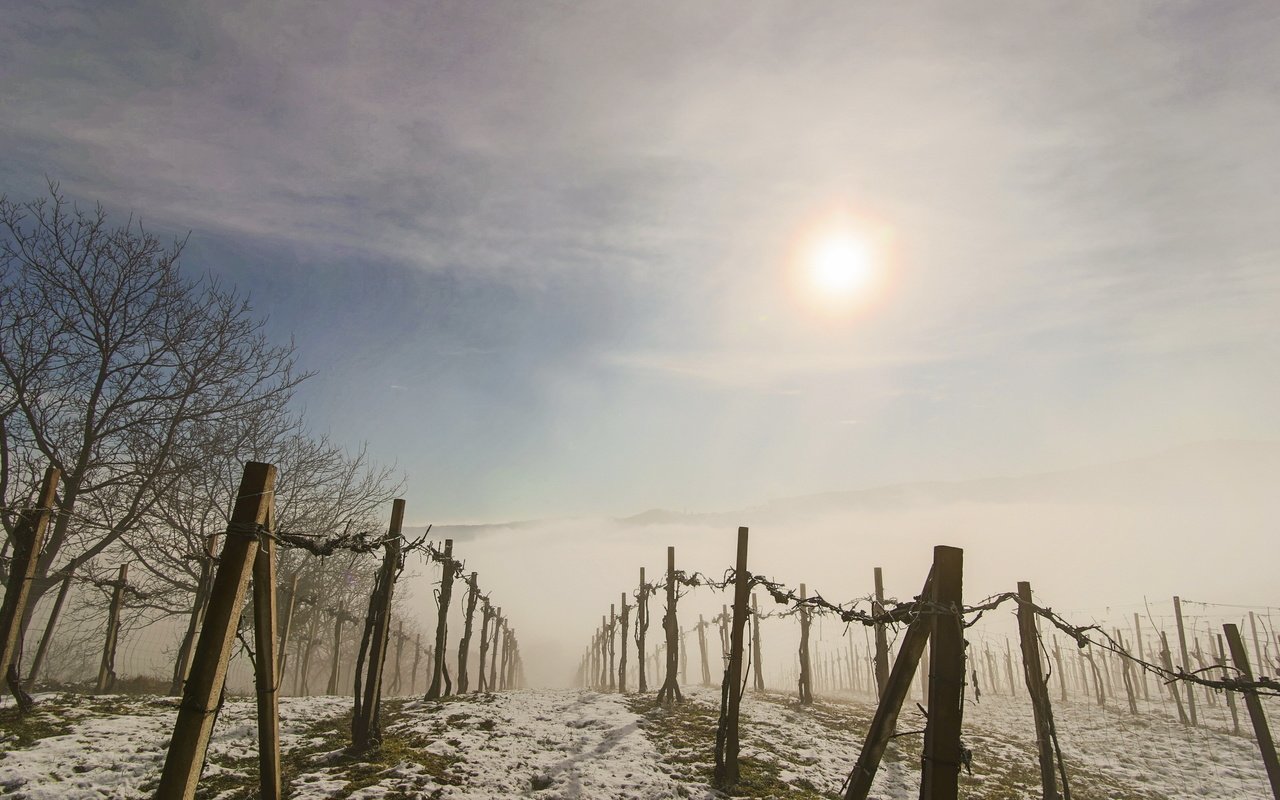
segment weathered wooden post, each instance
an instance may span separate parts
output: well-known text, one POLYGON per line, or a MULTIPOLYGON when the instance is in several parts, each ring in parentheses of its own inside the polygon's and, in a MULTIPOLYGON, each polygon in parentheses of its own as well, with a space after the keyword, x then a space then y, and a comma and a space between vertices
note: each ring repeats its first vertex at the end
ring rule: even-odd
POLYGON ((56 500, 56 491, 61 472, 53 467, 47 467, 39 492, 36 507, 23 513, 13 531, 14 552, 11 558, 3 603, 0 607, 0 672, 14 697, 20 713, 27 714, 34 706, 34 702, 22 687, 17 664, 22 644, 22 634, 31 584, 34 579, 56 500))
POLYGON ((395 654, 395 663, 393 675, 390 687, 390 694, 397 697, 401 694, 403 663, 403 654, 404 644, 407 637, 404 632, 404 619, 400 618, 397 623, 397 628, 395 636, 396 647, 395 654))
POLYGON ((191 669, 186 683, 156 796, 167 799, 193 799, 218 708, 239 618, 262 530, 270 520, 276 471, 272 465, 250 461, 245 467, 214 580, 208 606, 200 632, 191 669))
POLYGON ((488 685, 488 691, 493 692, 498 691, 497 680, 497 651, 499 647, 499 637, 501 628, 503 624, 502 611, 502 607, 497 607, 495 614, 493 635, 494 639, 493 648, 490 654, 490 671, 488 685))
POLYGON ((27 687, 33 691, 37 681, 61 611, 65 602, 73 576, 73 572, 68 572, 64 576, 28 674, 27 681, 27 687))
POLYGON ((1060 649, 1055 635, 1052 640, 1053 644, 1053 655, 1056 664, 1060 690, 1060 697, 1062 702, 1067 702, 1067 694, 1066 683, 1060 649))
POLYGON ((615 605, 611 603, 609 621, 607 631, 608 669, 608 682, 607 689, 613 692, 616 688, 616 655, 617 611, 615 605))
POLYGON ((441 698, 441 686, 447 642, 447 620, 455 569, 452 555, 453 539, 446 539, 443 552, 441 585, 438 597, 438 617, 436 633, 435 656, 433 663, 433 678, 424 699, 430 700, 441 698))
POLYGON ((1058 793, 1053 742, 1054 723, 1047 682, 1044 678, 1039 645, 1039 639, 1030 583, 1024 581, 1017 584, 1019 634, 1026 686, 1031 697, 1042 784, 1042 800, 1057 800, 1062 796, 1058 793))
POLYGON ((626 601, 626 593, 622 592, 620 597, 621 609, 621 629, 619 641, 621 651, 619 659, 618 684, 619 693, 626 693, 626 675, 627 647, 629 632, 629 606, 626 601))
POLYGON ((637 596, 636 638, 637 648, 637 690, 642 693, 647 692, 646 669, 646 633, 649 626, 648 601, 649 592, 644 567, 640 567, 640 584, 637 596))
MULTIPOLYGON (((1191 665, 1188 651, 1180 598, 1175 595, 1173 602, 1178 637, 1182 662, 1181 666, 1182 670, 1189 673, 1193 671, 1191 665)), ((1191 725, 1198 726, 1198 722, 1193 683, 1187 682, 1186 686, 1187 706, 1191 725)))
MULTIPOLYGON (((1161 650, 1160 654, 1163 666, 1168 673, 1174 674, 1174 667, 1166 634, 1163 630, 1159 633, 1161 644, 1161 650)), ((1174 701, 1178 712, 1180 722, 1185 725, 1189 724, 1189 719, 1184 708, 1177 686, 1177 681, 1169 682, 1168 689, 1174 701)))
MULTIPOLYGON (((882 696, 889 672, 888 647, 886 628, 882 622, 875 625, 875 669, 877 692, 877 697, 882 696)), ((885 613, 882 567, 875 567, 873 572, 875 598, 872 605, 873 616, 878 618, 885 613)))
POLYGON ((811 683, 809 640, 810 619, 808 605, 804 602, 807 598, 807 589, 806 584, 800 583, 800 597, 801 603, 798 610, 800 630, 798 692, 800 705, 807 705, 813 702, 811 683))
MULTIPOLYGON (((1217 634, 1216 638, 1218 651, 1217 664, 1220 668, 1221 678, 1225 681, 1231 677, 1226 666, 1227 662, 1223 642, 1222 634, 1217 634)), ((1230 691, 1226 691, 1227 700, 1232 719, 1233 727, 1233 734, 1240 735, 1240 729, 1238 713, 1235 700, 1235 694, 1230 691)))
POLYGON ((467 596, 464 623, 464 632, 460 642, 458 657, 458 693, 463 695, 467 692, 469 681, 467 666, 473 627, 474 612, 479 598, 479 592, 476 572, 472 572, 466 582, 468 592, 467 596))
POLYGON ((924 607, 932 601, 932 569, 918 600, 916 613, 909 624, 866 736, 862 750, 847 782, 844 800, 866 800, 888 743, 893 737, 899 713, 908 693, 913 676, 932 631, 933 614, 924 607))
POLYGON ((667 606, 663 621, 663 625, 666 637, 666 668, 664 682, 658 694, 658 702, 667 703, 684 700, 677 681, 678 649, 677 594, 676 588, 675 551, 674 546, 669 546, 667 554, 667 606))
POLYGON ((697 628, 698 634, 698 639, 701 661, 702 685, 707 686, 711 686, 711 679, 709 666, 705 630, 708 624, 704 620, 702 614, 699 614, 699 620, 697 628))
POLYGON ((380 705, 385 661, 388 648, 389 629, 395 583, 400 566, 401 552, 401 534, 405 503, 403 499, 394 499, 391 519, 384 547, 384 558, 370 605, 363 640, 368 642, 366 671, 362 676, 360 667, 366 652, 363 642, 358 660, 353 694, 355 698, 352 725, 353 748, 357 753, 379 744, 382 739, 380 725, 380 705))
MULTIPOLYGON (((1134 627, 1134 634, 1138 652, 1139 661, 1145 661, 1145 657, 1139 616, 1137 612, 1133 613, 1134 627)), ((1142 695, 1144 700, 1150 700, 1145 668, 1136 670, 1140 680, 1142 695)))
MULTIPOLYGON (((411 681, 410 694, 416 694, 416 683, 420 661, 422 655, 421 638, 421 632, 417 632, 415 639, 414 658, 411 673, 411 681)), ((480 675, 483 684, 483 668, 480 675)), ((483 658, 480 665, 483 667, 483 658)))
POLYGON ((341 638, 343 624, 346 617, 344 606, 341 600, 334 616, 334 633, 331 669, 326 694, 331 696, 337 694, 339 690, 341 638))
MULTIPOLYGON (((1276 800, 1280 800, 1280 765, 1264 711, 1256 689, 1252 688, 1241 689, 1253 726, 1255 735, 1268 776, 1273 796, 1276 800)), ((1245 647, 1235 624, 1224 624, 1224 631, 1231 654, 1233 663, 1239 674, 1239 679, 1246 682, 1254 681, 1245 647)))
MULTIPOLYGON (((255 644, 255 687, 256 691, 260 797, 264 800, 275 800, 281 796, 282 782, 280 767, 280 748, 278 703, 280 682, 277 675, 276 630, 277 608, 276 600, 275 541, 272 536, 258 534, 252 570, 252 580, 255 644)), ((265 526, 272 527, 272 516, 269 510, 265 526)))
POLYGON ((758 692, 764 691, 765 687, 763 676, 762 657, 762 647, 760 635, 760 616, 755 594, 753 592, 751 596, 752 612, 752 638, 754 690, 758 692))
POLYGON ((739 780, 739 717, 742 689, 742 664, 745 628, 748 612, 747 603, 750 587, 747 565, 748 549, 748 527, 739 527, 738 532, 733 613, 729 642, 728 661, 723 676, 721 722, 718 728, 714 777, 717 786, 722 789, 731 789, 739 780))
MULTIPOLYGON (((1136 692, 1131 675, 1131 666, 1128 658, 1120 658, 1121 664, 1122 681, 1125 688, 1128 705, 1132 715, 1136 715, 1138 712, 1136 701, 1136 692)), ((1126 650, 1126 645, 1118 627, 1114 631, 1115 640, 1119 643, 1122 650, 1126 650)))
POLYGON ((122 564, 119 569, 116 581, 114 582, 112 598, 109 609, 102 657, 95 689, 95 694, 104 694, 114 686, 116 678, 114 669, 116 649, 121 622, 120 618, 128 575, 128 564, 122 564))
POLYGON ((963 759, 961 742, 962 700, 965 677, 962 609, 963 551, 955 547, 937 546, 934 550, 932 631, 931 636, 932 659, 929 689, 929 715, 924 738, 920 800, 957 800, 958 778, 963 759))
POLYGON ((486 596, 482 603, 482 625, 480 635, 478 676, 476 692, 483 692, 487 691, 486 672, 486 661, 489 645, 489 629, 493 614, 493 609, 486 596))

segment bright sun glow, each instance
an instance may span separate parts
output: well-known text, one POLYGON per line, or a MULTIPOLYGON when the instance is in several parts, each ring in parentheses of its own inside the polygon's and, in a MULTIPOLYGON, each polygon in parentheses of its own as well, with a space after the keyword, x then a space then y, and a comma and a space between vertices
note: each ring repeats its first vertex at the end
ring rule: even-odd
POLYGON ((874 259, 871 248, 867 242, 850 232, 841 231, 827 234, 816 241, 809 259, 809 276, 815 288, 823 295, 834 300, 850 300, 861 291, 871 279, 874 259))

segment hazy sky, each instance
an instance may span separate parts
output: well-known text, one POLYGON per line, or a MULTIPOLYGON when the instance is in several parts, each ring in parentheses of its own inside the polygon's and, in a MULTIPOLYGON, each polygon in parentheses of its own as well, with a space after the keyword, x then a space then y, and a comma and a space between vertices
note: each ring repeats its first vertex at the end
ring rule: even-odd
POLYGON ((38 195, 47 174, 71 196, 166 231, 193 231, 184 264, 248 288, 279 336, 295 335, 304 366, 320 371, 302 393, 313 424, 405 468, 412 522, 735 507, 787 494, 916 479, 1028 471, 1152 452, 1199 439, 1280 438, 1280 5, 1263 3, 734 3, 297 3, 11 3, 0 26, 0 190, 17 199, 38 195), (792 289, 796 242, 817 221, 843 209, 891 239, 876 295, 845 315, 826 314, 792 289))

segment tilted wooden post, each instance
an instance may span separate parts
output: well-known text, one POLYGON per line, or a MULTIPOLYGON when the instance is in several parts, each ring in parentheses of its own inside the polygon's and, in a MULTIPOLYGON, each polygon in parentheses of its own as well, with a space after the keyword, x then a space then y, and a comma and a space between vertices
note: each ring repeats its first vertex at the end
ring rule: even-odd
POLYGON ((963 687, 965 679, 963 621, 962 616, 963 550, 954 547, 936 546, 934 552, 933 585, 932 590, 934 607, 931 640, 932 659, 929 689, 929 715, 924 738, 923 759, 920 800, 956 800, 958 792, 958 779, 963 757, 960 736, 961 732, 963 687))
POLYGON ((371 604, 371 614, 366 624, 366 630, 369 637, 368 658, 361 697, 361 678, 358 669, 354 692, 356 699, 352 725, 353 747, 358 753, 380 743, 382 739, 380 725, 380 705, 385 661, 389 642, 389 631, 395 581, 400 567, 401 547, 401 534, 405 504, 404 499, 394 499, 383 561, 376 588, 376 602, 371 604))
POLYGON ((337 694, 339 690, 341 635, 343 624, 347 614, 341 601, 335 614, 333 649, 331 668, 326 694, 331 696, 337 694))
POLYGON ((117 642, 121 623, 120 618, 128 575, 128 564, 122 564, 119 569, 117 578, 115 582, 107 620, 103 652, 100 664, 100 668, 95 688, 95 694, 104 694, 114 687, 116 676, 114 668, 117 642))
POLYGON ((1042 800, 1057 800, 1062 796, 1058 793, 1053 742, 1054 723, 1047 682, 1043 674, 1037 625, 1030 584, 1026 581, 1017 583, 1019 633, 1024 669, 1025 682, 1032 701, 1033 718, 1035 727, 1042 783, 1042 800))
MULTIPOLYGON (((1137 612, 1133 613, 1134 627, 1134 637, 1137 645, 1138 653, 1138 657, 1140 661, 1145 661, 1145 657, 1139 616, 1137 612)), ((1136 672, 1139 677, 1141 686, 1142 694, 1144 700, 1149 700, 1149 690, 1145 669, 1137 669, 1136 672)))
POLYGON ((678 663, 678 645, 677 598, 675 568, 675 548, 669 545, 667 555, 667 605, 663 623, 666 639, 666 668, 664 682, 658 694, 658 701, 665 703, 683 700, 676 676, 678 663))
POLYGON ((497 653, 500 641, 499 637, 502 624, 502 607, 497 607, 495 614, 493 635, 494 639, 493 646, 490 656, 490 669, 488 687, 488 691, 493 692, 497 691, 497 653))
POLYGON ((460 641, 458 657, 458 693, 463 695, 467 692, 469 680, 467 668, 469 651, 473 628, 473 623, 475 608, 478 601, 479 592, 476 572, 472 572, 466 582, 468 590, 464 623, 464 632, 460 641))
POLYGON ((722 789, 732 788, 739 780, 739 717, 742 689, 742 666, 745 627, 748 613, 747 601, 750 591, 749 574, 747 569, 748 547, 748 527, 739 527, 738 534, 735 573, 735 589, 728 658, 722 685, 722 723, 718 729, 714 777, 717 786, 722 789))
MULTIPOLYGON (((866 736, 863 747, 847 783, 845 800, 866 800, 888 743, 893 737, 898 717, 909 690, 916 669, 931 634, 933 617, 927 610, 919 608, 907 629, 866 736)), ((932 571, 919 597, 920 602, 928 604, 932 597, 932 571)))
MULTIPOLYGON (((1160 631, 1161 650, 1160 654, 1165 670, 1171 674, 1175 671, 1166 634, 1164 630, 1160 631)), ((1177 681, 1169 683, 1168 689, 1175 702, 1180 721, 1184 725, 1189 724, 1189 719, 1184 709, 1180 694, 1178 692, 1177 681)))
MULTIPOLYGON (((282 782, 280 767, 280 753, 278 695, 280 682, 277 674, 276 629, 277 608, 276 601, 275 540, 270 536, 259 536, 252 571, 252 577, 255 641, 255 682, 257 710, 260 797, 264 800, 276 800, 281 796, 282 782)), ((270 527, 272 517, 268 514, 266 525, 270 527)))
POLYGON ((3 603, 0 607, 0 672, 14 697, 20 712, 26 714, 35 704, 22 687, 17 662, 22 643, 22 632, 30 591, 56 500, 56 490, 60 477, 60 470, 48 466, 43 479, 35 508, 23 513, 13 531, 14 551, 10 561, 8 578, 3 603))
POLYGON ((701 659, 701 663, 702 685, 707 686, 711 685, 711 679, 709 667, 707 648, 705 631, 708 624, 704 620, 702 614, 699 614, 699 621, 697 626, 699 647, 701 659))
POLYGON ((167 799, 193 799, 204 761, 225 681, 228 663, 234 643, 237 625, 256 553, 261 529, 269 520, 276 475, 276 469, 268 463, 248 462, 245 468, 212 588, 210 600, 198 640, 191 670, 186 683, 156 796, 167 799))
POLYGON ((441 587, 439 593, 435 653, 433 661, 433 676, 425 698, 429 700, 440 698, 442 676, 447 643, 447 619, 452 590, 452 585, 455 571, 454 562, 452 558, 453 539, 446 539, 443 554, 441 587))
MULTIPOLYGON (((876 624, 875 629, 875 668, 877 691, 878 696, 882 696, 889 672, 888 645, 885 624, 876 624)), ((884 612, 884 596, 882 567, 874 567, 874 588, 875 598, 872 605, 873 616, 880 617, 884 612)))
POLYGON ((798 613, 800 628, 799 663, 798 692, 800 705, 807 705, 813 702, 811 679, 809 644, 810 617, 808 605, 803 603, 807 598, 807 589, 806 584, 800 583, 800 598, 802 602, 798 613))
POLYGON ((53 606, 27 677, 27 687, 33 691, 50 644, 74 574, 69 571, 63 578, 53 606))
POLYGON ((649 624, 648 607, 648 588, 645 575, 645 568, 640 566, 640 584, 637 597, 636 640, 637 646, 637 690, 642 693, 647 691, 646 670, 646 635, 649 624))
MULTIPOLYGON (((1241 689, 1254 729, 1255 735, 1268 776, 1273 796, 1276 800, 1280 800, 1280 765, 1262 704, 1256 690, 1252 688, 1241 689)), ((1254 680, 1244 643, 1240 636, 1237 626, 1233 624, 1224 624, 1224 630, 1234 666, 1239 672, 1239 679, 1249 683, 1254 680)))
POLYGON ((616 639, 617 611, 615 605, 611 603, 609 621, 607 631, 608 669, 608 681, 607 688, 610 692, 616 689, 616 639))
MULTIPOLYGON (((421 634, 419 631, 415 638, 414 658, 411 673, 411 679, 410 694, 416 693, 416 684, 420 659, 422 654, 421 639, 421 634)), ((481 680, 483 683, 483 669, 481 669, 481 680)), ((480 665, 483 667, 483 658, 480 665)))
POLYGON ((397 628, 395 636, 396 647, 395 658, 395 665, 390 690, 391 696, 397 696, 401 694, 404 643, 407 637, 404 632, 404 619, 400 618, 397 624, 397 628))
MULTIPOLYGON (((1220 667, 1221 677, 1224 680, 1231 678, 1226 666, 1227 662, 1223 642, 1223 637, 1221 633, 1216 635, 1218 655, 1216 664, 1220 667)), ((1233 723, 1233 734, 1238 735, 1240 734, 1239 718, 1235 698, 1235 692, 1226 692, 1227 700, 1233 723)))

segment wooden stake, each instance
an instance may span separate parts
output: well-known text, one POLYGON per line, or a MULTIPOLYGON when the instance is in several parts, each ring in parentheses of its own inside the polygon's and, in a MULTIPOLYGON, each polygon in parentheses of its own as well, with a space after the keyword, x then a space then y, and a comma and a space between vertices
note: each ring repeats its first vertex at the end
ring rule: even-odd
MULTIPOLYGON (((1174 596, 1173 603, 1182 662, 1181 667, 1183 671, 1188 672, 1193 671, 1189 656, 1181 606, 1180 597, 1174 596)), ((1186 685, 1187 705, 1191 725, 1198 726, 1197 713, 1193 683, 1187 681, 1186 685)))
MULTIPOLYGON (((1269 780, 1274 800, 1280 800, 1280 766, 1263 707, 1256 689, 1245 687, 1242 691, 1269 780)), ((1238 670, 1240 679, 1246 682, 1254 681, 1245 647, 1235 624, 1224 624, 1224 631, 1235 668, 1238 670)))
POLYGON ((739 715, 742 691, 742 664, 745 627, 748 613, 747 601, 750 590, 749 575, 747 567, 748 549, 748 527, 739 527, 738 533, 733 614, 729 639, 729 656, 722 687, 722 723, 717 732, 716 764, 714 774, 716 785, 722 789, 731 789, 739 780, 739 715))
MULTIPOLYGON (((877 691, 877 695, 882 697, 889 673, 888 648, 886 630, 884 623, 877 623, 875 627, 875 671, 877 691)), ((882 567, 874 567, 874 586, 875 598, 872 609, 873 616, 880 617, 884 612, 884 595, 882 571, 882 567)))
POLYGON ((128 574, 128 564, 122 564, 119 568, 118 576, 114 586, 107 621, 103 653, 95 689, 95 694, 104 694, 114 687, 116 676, 114 669, 116 649, 121 622, 120 618, 128 574))
POLYGON ((619 693, 626 693, 627 678, 626 674, 627 648, 629 632, 629 606, 626 601, 626 593, 622 592, 620 597, 621 611, 621 620, 620 645, 621 651, 619 659, 618 684, 619 693))
POLYGON ((645 576, 645 568, 640 566, 640 583, 638 594, 636 629, 638 681, 637 685, 638 691, 642 693, 647 691, 646 670, 646 633, 649 625, 648 602, 648 589, 645 576))
POLYGON ((669 545, 667 555, 667 605, 663 623, 666 636, 666 668, 664 682, 658 694, 658 702, 669 703, 683 700, 676 676, 678 661, 678 642, 677 599, 675 569, 675 548, 669 545))
POLYGON ((71 583, 73 574, 69 571, 64 577, 61 584, 35 656, 30 668, 27 680, 27 687, 33 691, 55 629, 71 583))
POLYGON ((707 648, 705 631, 708 624, 704 620, 703 615, 699 613, 699 620, 697 628, 701 663, 702 685, 707 686, 711 686, 711 679, 709 667, 707 648))
POLYGON ((468 591, 464 621, 464 633, 460 641, 458 657, 458 693, 463 695, 467 692, 469 681, 467 668, 470 645, 472 635, 474 614, 479 594, 477 576, 477 572, 472 572, 466 582, 468 591))
MULTIPOLYGON (((1224 647, 1222 634, 1217 634, 1216 637, 1218 653, 1217 664, 1220 668, 1221 678, 1225 681, 1231 677, 1226 666, 1227 662, 1224 647)), ((1234 692, 1227 691, 1226 696, 1232 719, 1233 725, 1233 734, 1240 735, 1240 730, 1239 719, 1234 692)))
MULTIPOLYGON (((884 691, 867 732, 862 749, 848 781, 845 800, 866 800, 886 748, 894 733, 899 714, 932 629, 932 615, 921 611, 909 624, 885 685, 884 691)), ((928 603, 932 596, 932 571, 925 583, 919 599, 928 603)))
POLYGON ((187 626, 183 639, 180 645, 168 694, 172 696, 180 696, 190 667, 190 660, 196 637, 207 605, 216 552, 217 534, 211 534, 206 537, 205 547, 187 626))
POLYGON ((455 571, 452 557, 453 539, 446 539, 443 553, 441 585, 438 602, 438 616, 436 633, 435 654, 433 661, 433 678, 424 699, 431 700, 440 698, 447 638, 447 619, 452 590, 452 585, 455 571))
POLYGON ((802 602, 808 597, 806 584, 800 583, 800 598, 802 603, 799 608, 800 642, 798 655, 799 661, 798 689, 799 701, 800 705, 807 705, 813 702, 810 664, 809 641, 810 618, 808 606, 802 602))
POLYGON ((289 595, 280 632, 279 649, 280 657, 277 672, 283 682, 287 662, 287 651, 296 605, 298 581, 300 576, 299 572, 295 572, 290 580, 289 595))
MULTIPOLYGON (((255 639, 255 681, 257 713, 260 797, 264 800, 279 800, 282 788, 279 729, 276 626, 275 540, 269 536, 262 536, 258 540, 252 573, 252 578, 255 639)), ((267 515, 266 527, 271 528, 271 514, 267 515)))
POLYGON ((957 800, 958 778, 964 757, 960 740, 965 666, 962 611, 963 551, 955 547, 937 546, 934 550, 933 584, 932 649, 932 670, 929 687, 929 716, 924 737, 923 759, 920 800, 957 800))
POLYGON ((156 796, 172 800, 193 798, 203 764, 225 681, 226 672, 261 530, 269 520, 276 475, 275 467, 265 463, 249 462, 245 467, 212 588, 209 604, 198 640, 191 670, 186 683, 156 796))
POLYGON ((764 691, 765 685, 763 677, 762 656, 762 647, 760 635, 760 616, 755 596, 753 592, 751 597, 752 605, 752 636, 754 687, 755 691, 764 691))
POLYGON ((1042 800, 1057 800, 1062 796, 1058 793, 1053 742, 1054 722, 1047 684, 1043 671, 1040 653, 1040 644, 1030 582, 1017 582, 1019 635, 1024 668, 1024 677, 1032 702, 1042 784, 1042 800))

